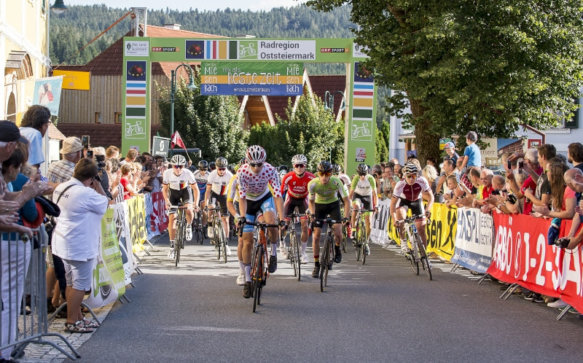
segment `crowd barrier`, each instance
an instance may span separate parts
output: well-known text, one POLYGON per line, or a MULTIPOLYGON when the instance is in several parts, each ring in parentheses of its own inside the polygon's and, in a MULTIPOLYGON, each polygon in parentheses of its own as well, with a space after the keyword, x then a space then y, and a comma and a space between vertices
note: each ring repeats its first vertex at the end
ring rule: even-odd
MULTIPOLYGON (((433 203, 431 223, 426 226, 428 241, 428 252, 436 253, 443 259, 476 272, 488 274, 497 279, 510 284, 517 284, 534 292, 553 297, 560 298, 579 312, 583 314, 583 251, 579 246, 571 251, 547 244, 547 234, 551 221, 526 215, 508 215, 495 213, 491 215, 474 208, 464 208, 448 207, 444 204, 433 203)), ((399 239, 389 212, 390 200, 381 200, 378 205, 378 211, 375 215, 371 233, 374 242, 385 244, 391 240, 399 244, 399 239)), ((571 220, 561 225, 560 237, 565 236, 571 228, 571 220)))
POLYGON ((74 359, 80 355, 62 335, 48 331, 47 301, 45 276, 46 272, 45 256, 48 244, 48 237, 43 227, 34 231, 33 239, 29 240, 14 233, 2 233, 0 241, 0 270, 1 292, 0 337, 0 357, 9 361, 12 357, 20 357, 29 343, 49 345, 57 349, 69 358, 74 359), (47 336, 59 337, 68 347, 73 355, 52 341, 44 340, 47 336))

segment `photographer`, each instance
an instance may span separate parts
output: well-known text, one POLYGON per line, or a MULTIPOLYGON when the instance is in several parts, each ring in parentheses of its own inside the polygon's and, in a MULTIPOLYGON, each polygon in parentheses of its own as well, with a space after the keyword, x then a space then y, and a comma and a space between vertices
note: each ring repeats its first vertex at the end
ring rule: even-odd
POLYGON ((90 153, 98 168, 98 176, 97 180, 100 181, 104 191, 105 191, 107 197, 111 200, 112 196, 110 190, 110 186, 108 174, 105 169, 106 164, 105 161, 106 156, 105 155, 105 149, 102 147, 94 147, 90 153))

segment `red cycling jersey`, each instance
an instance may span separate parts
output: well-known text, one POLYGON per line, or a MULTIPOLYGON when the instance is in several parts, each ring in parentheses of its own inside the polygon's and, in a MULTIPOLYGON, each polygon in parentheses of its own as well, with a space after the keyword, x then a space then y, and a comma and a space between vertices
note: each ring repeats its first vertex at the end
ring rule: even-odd
POLYGON ((393 196, 398 198, 405 199, 411 201, 415 201, 422 198, 421 194, 426 191, 431 190, 428 181, 423 177, 418 177, 414 184, 410 185, 404 180, 398 182, 395 187, 393 191, 393 196))
POLYGON ((281 194, 283 195, 286 188, 289 196, 298 199, 302 199, 306 198, 308 194, 308 190, 307 186, 310 181, 316 177, 311 172, 305 172, 301 177, 297 176, 295 171, 289 172, 283 177, 281 185, 281 194))

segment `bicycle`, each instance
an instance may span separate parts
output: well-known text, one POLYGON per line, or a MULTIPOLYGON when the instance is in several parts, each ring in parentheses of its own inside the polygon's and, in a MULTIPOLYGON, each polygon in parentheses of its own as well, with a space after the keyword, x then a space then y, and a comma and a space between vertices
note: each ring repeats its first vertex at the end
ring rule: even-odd
POLYGON ((336 224, 345 222, 345 220, 338 221, 330 218, 325 219, 317 220, 314 221, 320 221, 328 225, 326 235, 325 243, 321 254, 319 259, 320 263, 320 272, 319 276, 320 280, 320 291, 324 293, 324 289, 327 285, 328 272, 331 268, 335 257, 333 225, 336 224))
MULTIPOLYGON (((423 270, 427 272, 430 280, 432 280, 432 275, 431 266, 428 259, 425 247, 418 232, 414 221, 424 216, 413 216, 403 220, 404 226, 407 236, 409 242, 411 242, 412 248, 410 254, 406 255, 407 258, 410 262, 414 272, 418 275, 420 271, 419 266, 420 262, 423 270)), ((407 241, 401 241, 401 243, 407 243, 407 241)), ((426 222, 430 223, 429 218, 426 222)))
POLYGON ((288 257, 292 266, 294 270, 294 277, 297 277, 297 281, 301 281, 301 262, 300 243, 296 231, 296 226, 299 222, 299 218, 303 216, 302 214, 292 213, 291 216, 291 221, 287 228, 291 227, 290 229, 289 236, 288 257))
POLYGON ((368 212, 374 212, 374 209, 358 209, 357 214, 355 219, 356 223, 354 234, 356 236, 356 240, 354 244, 356 256, 356 260, 359 261, 362 256, 362 264, 365 264, 367 255, 366 251, 369 247, 368 242, 368 235, 366 229, 366 223, 365 218, 369 217, 368 212))
POLYGON ((224 232, 219 203, 218 202, 216 207, 212 208, 207 207, 206 209, 212 214, 209 216, 209 220, 212 221, 213 234, 212 241, 214 241, 215 248, 217 252, 217 260, 221 260, 222 256, 225 265, 228 261, 227 255, 228 243, 224 232))
MULTIPOLYGON (((245 224, 255 226, 259 231, 254 241, 251 264, 252 292, 252 296, 254 297, 253 304, 253 311, 255 314, 257 305, 261 305, 261 297, 262 289, 265 285, 269 274, 267 266, 269 265, 269 255, 267 247, 266 228, 279 228, 279 224, 269 224, 258 222, 253 223, 249 222, 245 222, 245 224)), ((243 228, 239 227, 239 235, 241 236, 243 232, 243 228)))
POLYGON ((175 267, 177 267, 180 259, 180 255, 181 251, 184 247, 184 244, 187 225, 186 220, 185 209, 188 208, 180 203, 177 206, 171 205, 168 211, 168 214, 177 213, 177 215, 174 222, 176 222, 174 247, 173 251, 175 263, 175 267))
POLYGON ((192 223, 193 233, 193 241, 198 244, 202 245, 204 241, 204 232, 203 230, 201 213, 200 211, 196 213, 192 223))

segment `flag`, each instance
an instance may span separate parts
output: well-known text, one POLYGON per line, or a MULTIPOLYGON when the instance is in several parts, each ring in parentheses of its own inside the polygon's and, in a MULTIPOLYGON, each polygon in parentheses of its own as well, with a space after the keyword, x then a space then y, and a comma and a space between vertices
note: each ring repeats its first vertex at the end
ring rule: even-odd
POLYGON ((178 146, 184 149, 186 149, 186 147, 181 137, 178 132, 177 130, 172 136, 171 139, 171 146, 172 150, 175 146, 178 146))

